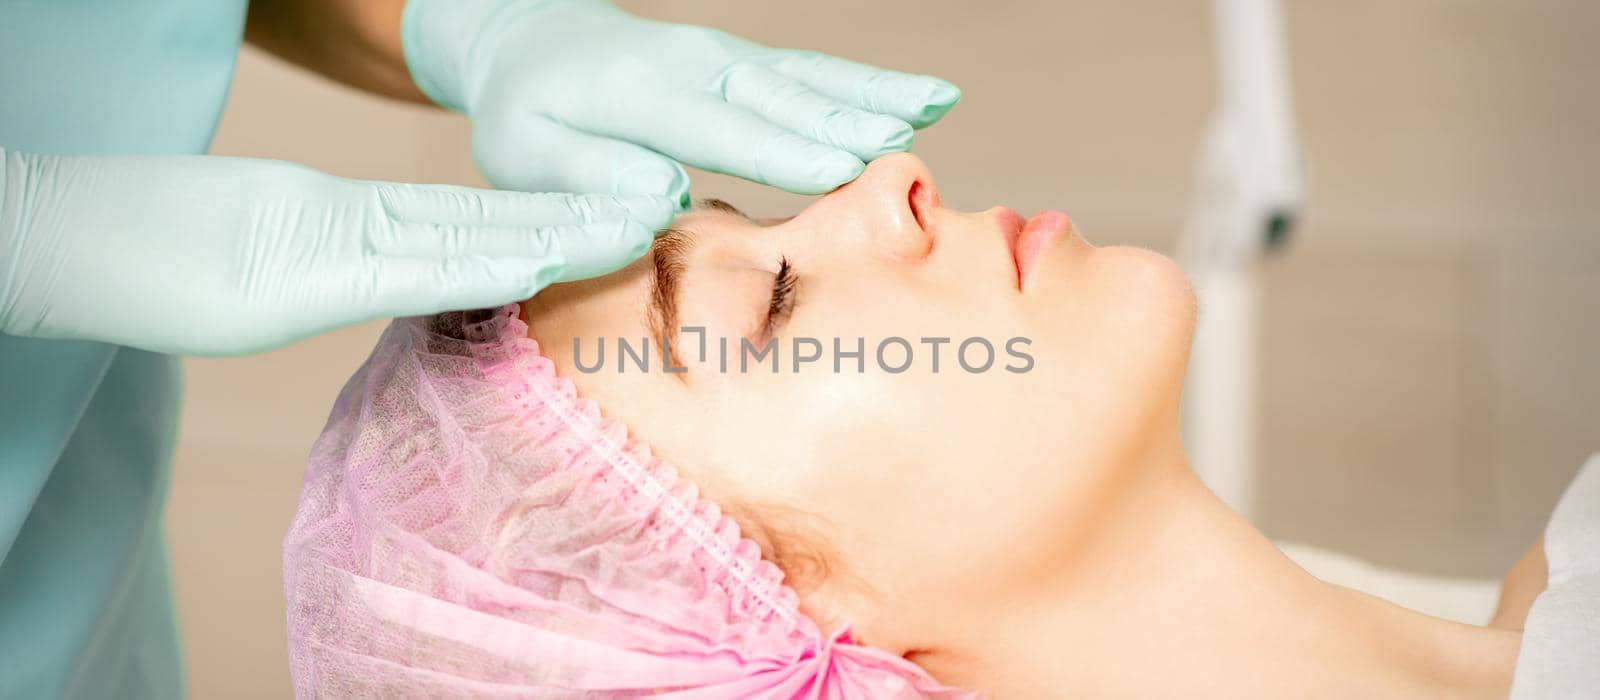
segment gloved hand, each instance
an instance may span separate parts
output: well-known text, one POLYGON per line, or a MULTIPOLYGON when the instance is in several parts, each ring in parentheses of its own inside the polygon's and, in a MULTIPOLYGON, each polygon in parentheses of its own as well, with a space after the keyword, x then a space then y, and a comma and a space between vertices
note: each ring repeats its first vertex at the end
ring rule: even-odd
POLYGON ((170 354, 229 355, 266 350, 339 327, 373 319, 497 305, 526 298, 550 283, 604 274, 645 252, 655 230, 669 223, 674 203, 664 198, 534 194, 349 180, 278 161, 199 156, 59 157, 0 151, 0 332, 20 336, 101 340, 170 354))
POLYGON ((486 177, 499 187, 529 191, 565 191, 664 195, 687 203, 688 178, 673 160, 806 194, 824 193, 859 176, 867 159, 910 148, 913 130, 938 121, 961 97, 955 86, 936 78, 887 71, 812 52, 770 49, 712 29, 644 20, 625 13, 604 0, 408 0, 402 26, 405 59, 420 89, 436 102, 467 114, 474 121, 474 153, 486 177))

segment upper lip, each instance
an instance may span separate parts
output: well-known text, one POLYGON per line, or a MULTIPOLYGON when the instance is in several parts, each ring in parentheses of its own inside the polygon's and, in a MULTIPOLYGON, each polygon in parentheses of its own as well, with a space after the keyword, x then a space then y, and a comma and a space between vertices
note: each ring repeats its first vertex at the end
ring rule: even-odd
POLYGON ((1013 209, 1006 207, 1001 207, 996 210, 996 218, 1005 241, 1006 248, 1009 253, 1018 288, 1021 289, 1021 270, 1018 246, 1026 221, 1020 213, 1013 209))
MULTIPOLYGON (((1045 249, 1057 243, 1064 236, 1071 233, 1071 222, 1064 213, 1052 210, 1044 210, 1024 222, 1014 235, 1007 233, 1017 273, 1018 290, 1022 289, 1030 273, 1038 267, 1045 249)), ((1010 223, 1014 223, 1015 219, 1011 219, 1010 223)))

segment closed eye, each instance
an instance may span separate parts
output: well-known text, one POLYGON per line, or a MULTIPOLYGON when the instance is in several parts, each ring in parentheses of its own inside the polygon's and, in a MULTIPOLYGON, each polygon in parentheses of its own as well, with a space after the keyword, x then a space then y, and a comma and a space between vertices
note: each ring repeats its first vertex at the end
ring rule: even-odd
POLYGON ((769 339, 789 320, 794 308, 797 294, 797 275, 787 258, 783 258, 776 274, 768 307, 763 324, 762 340, 769 339))

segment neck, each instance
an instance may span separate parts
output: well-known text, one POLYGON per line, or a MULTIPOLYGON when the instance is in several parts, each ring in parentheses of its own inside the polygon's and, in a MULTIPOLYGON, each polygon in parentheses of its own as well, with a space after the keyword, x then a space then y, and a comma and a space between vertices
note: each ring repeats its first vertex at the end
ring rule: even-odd
POLYGON ((1158 451, 1132 470, 1130 480, 1095 517, 1092 540, 1064 556, 1056 575, 1017 595, 991 617, 984 638, 952 656, 950 678, 970 675, 997 697, 1076 695, 1144 697, 1328 697, 1503 696, 1508 692, 1519 641, 1518 634, 1442 621, 1314 578, 1285 557, 1267 538, 1222 503, 1193 476, 1174 438, 1172 449, 1158 451))

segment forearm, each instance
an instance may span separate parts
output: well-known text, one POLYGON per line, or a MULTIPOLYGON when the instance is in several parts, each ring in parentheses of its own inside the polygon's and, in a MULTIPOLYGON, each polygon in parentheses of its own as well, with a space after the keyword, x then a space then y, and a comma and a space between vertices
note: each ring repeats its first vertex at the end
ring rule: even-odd
POLYGON ((431 103, 417 88, 405 63, 401 40, 401 18, 406 0, 253 0, 250 4, 246 34, 248 41, 284 59, 345 84, 388 97, 422 103, 431 103))

